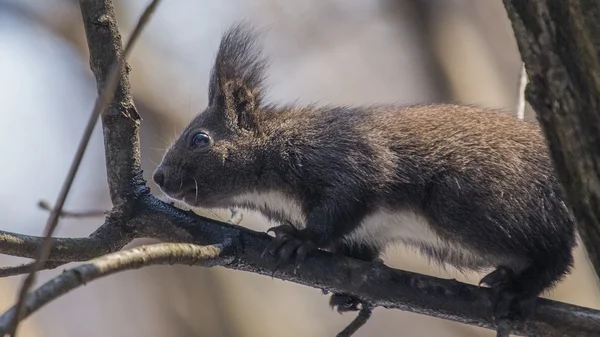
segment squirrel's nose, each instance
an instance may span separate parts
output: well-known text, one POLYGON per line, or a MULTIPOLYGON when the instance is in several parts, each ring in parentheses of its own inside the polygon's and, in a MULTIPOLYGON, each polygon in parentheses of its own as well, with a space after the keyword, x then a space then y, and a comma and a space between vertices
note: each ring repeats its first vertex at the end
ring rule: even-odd
POLYGON ((162 188, 164 184, 165 177, 164 172, 161 168, 158 168, 153 175, 153 180, 156 184, 162 188))

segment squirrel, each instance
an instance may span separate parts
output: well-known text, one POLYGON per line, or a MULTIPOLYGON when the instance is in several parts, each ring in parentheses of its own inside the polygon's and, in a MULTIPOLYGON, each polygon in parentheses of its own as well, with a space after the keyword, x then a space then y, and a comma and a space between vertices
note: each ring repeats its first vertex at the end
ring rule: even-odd
MULTIPOLYGON (((558 283, 572 268, 576 233, 574 216, 568 207, 554 170, 545 139, 539 126, 494 109, 447 103, 403 105, 330 106, 277 104, 265 101, 265 78, 268 62, 262 55, 257 41, 260 34, 245 22, 232 25, 222 36, 215 62, 210 74, 207 107, 194 118, 168 150, 153 175, 153 180, 168 197, 195 207, 210 208, 241 208, 258 211, 278 225, 266 231, 275 234, 266 251, 276 257, 280 265, 299 264, 315 249, 322 249, 366 261, 380 261, 379 255, 389 244, 399 243, 414 247, 434 263, 451 265, 462 270, 490 271, 479 283, 491 287, 493 315, 495 321, 525 319, 531 315, 538 296, 558 283)), ((340 312, 359 310, 360 300, 348 294, 333 293, 329 304, 340 312)))

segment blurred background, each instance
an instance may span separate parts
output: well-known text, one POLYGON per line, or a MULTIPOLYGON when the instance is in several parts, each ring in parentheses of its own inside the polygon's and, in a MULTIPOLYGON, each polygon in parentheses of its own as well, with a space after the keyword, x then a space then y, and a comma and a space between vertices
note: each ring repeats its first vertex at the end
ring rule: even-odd
MULTIPOLYGON (((191 118, 205 107, 208 75, 221 34, 232 22, 243 18, 266 30, 264 49, 272 61, 268 80, 271 100, 347 104, 440 102, 450 101, 502 108, 508 113, 515 113, 521 64, 512 31, 500 0, 311 0, 297 1, 279 0, 163 1, 139 40, 130 59, 132 88, 137 106, 142 117, 142 151, 145 176, 148 181, 165 148, 191 118)), ((54 201, 68 169, 96 96, 95 82, 88 66, 88 53, 77 0, 0 0, 0 155, 0 229, 40 236, 48 214, 37 206, 38 200, 54 201)), ((123 273, 91 283, 59 299, 29 318, 20 330, 21 336, 149 336, 288 336, 333 336, 354 318, 355 314, 340 315, 328 308, 328 297, 314 289, 265 277, 218 268, 174 266, 148 268, 123 273)), ((406 312, 379 308, 356 336, 494 336, 491 331, 406 312)), ((65 210, 111 209, 106 183, 101 131, 98 124, 65 210)), ((575 271, 547 297, 588 307, 600 308, 600 292, 587 260, 578 247, 575 271)), ((481 276, 428 265, 420 255, 397 246, 386 253, 386 262, 393 267, 477 284, 481 276)), ((148 1, 114 0, 120 29, 125 40, 148 1)), ((87 236, 102 222, 102 218, 61 220, 57 236, 87 236)), ((22 277, 0 278, 0 311, 12 305, 22 277)), ((243 213, 243 225, 263 231, 269 224, 257 214, 243 213)), ((203 215, 227 221, 230 213, 206 211, 203 215)), ((41 272, 38 283, 60 273, 63 269, 41 272)), ((23 262, 15 257, 0 256, 1 265, 23 262)), ((527 105, 525 119, 536 118, 527 105)))

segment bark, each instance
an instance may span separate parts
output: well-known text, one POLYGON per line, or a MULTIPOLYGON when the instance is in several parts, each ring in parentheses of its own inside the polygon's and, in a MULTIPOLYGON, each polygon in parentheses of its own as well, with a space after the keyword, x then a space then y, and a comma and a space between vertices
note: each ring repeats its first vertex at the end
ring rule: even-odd
POLYGON ((592 0, 503 0, 513 26, 518 44, 530 81, 526 90, 526 98, 535 110, 548 142, 552 159, 569 205, 575 214, 578 230, 597 275, 600 275, 600 61, 600 2, 592 0))

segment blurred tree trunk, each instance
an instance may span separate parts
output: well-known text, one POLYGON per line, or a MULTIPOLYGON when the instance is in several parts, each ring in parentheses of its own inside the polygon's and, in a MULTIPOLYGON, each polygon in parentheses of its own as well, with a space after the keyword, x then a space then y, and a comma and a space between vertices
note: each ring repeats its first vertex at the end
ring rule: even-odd
POLYGON ((520 51, 530 79, 526 92, 527 99, 536 111, 550 147, 550 152, 569 204, 575 214, 579 231, 597 275, 600 277, 600 19, 600 2, 592 0, 572 0, 566 1, 544 0, 503 0, 514 28, 520 51))

